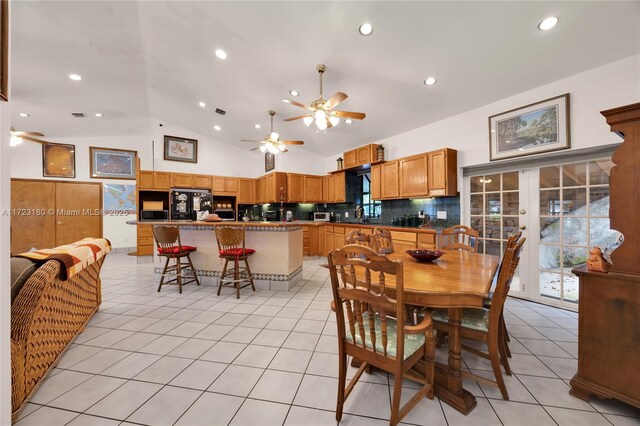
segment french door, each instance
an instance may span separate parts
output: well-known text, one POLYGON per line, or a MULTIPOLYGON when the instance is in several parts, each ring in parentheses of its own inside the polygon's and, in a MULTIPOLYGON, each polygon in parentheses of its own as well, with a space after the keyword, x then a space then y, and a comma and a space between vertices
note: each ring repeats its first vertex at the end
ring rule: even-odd
POLYGON ((570 270, 585 263, 590 247, 597 245, 602 248, 606 257, 620 243, 621 237, 619 233, 609 229, 609 175, 612 164, 608 158, 595 160, 534 167, 515 171, 471 176, 465 179, 465 215, 470 226, 480 231, 479 252, 497 255, 502 254, 508 234, 520 229, 527 238, 517 273, 510 290, 511 295, 565 308, 576 310, 579 298, 578 279, 570 270))

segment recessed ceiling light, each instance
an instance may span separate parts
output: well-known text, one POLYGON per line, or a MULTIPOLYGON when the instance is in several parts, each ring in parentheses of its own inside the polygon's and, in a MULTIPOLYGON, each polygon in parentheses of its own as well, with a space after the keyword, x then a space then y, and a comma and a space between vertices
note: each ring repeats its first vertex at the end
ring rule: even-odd
POLYGON ((290 90, 290 92, 289 93, 293 96, 295 97, 299 95, 299 93, 295 90, 290 90))
POLYGON ((373 28, 371 24, 369 23, 365 23, 361 25, 360 24, 359 30, 360 34, 364 36, 367 36, 371 34, 373 30, 373 28))
POLYGON ((214 130, 219 131, 221 131, 221 127, 218 125, 214 125, 214 130))
POLYGON ((436 79, 433 77, 428 77, 428 78, 424 80, 424 84, 428 86, 431 86, 435 84, 436 83, 436 79))
POLYGON ((220 49, 216 49, 215 51, 215 55, 220 59, 224 60, 227 58, 227 54, 224 50, 220 49))
POLYGON ((254 127, 257 129, 260 129, 261 127, 261 125, 257 123, 255 125, 254 123, 254 127))
POLYGON ((95 117, 99 117, 97 118, 103 117, 103 114, 101 113, 95 113, 95 117))
POLYGON ((69 73, 68 78, 75 81, 79 81, 83 79, 82 78, 80 75, 76 74, 70 74, 69 73))
POLYGON ((198 105, 203 108, 207 107, 206 106, 206 103, 202 101, 199 101, 198 105))
POLYGON ((354 121, 351 119, 346 119, 345 122, 346 124, 350 124, 354 121))
POLYGON ((21 117, 29 117, 29 114, 27 113, 22 112, 22 113, 17 114, 21 117))
POLYGON ((551 16, 544 19, 539 23, 538 28, 543 31, 547 31, 553 28, 557 24, 559 20, 556 16, 551 16))

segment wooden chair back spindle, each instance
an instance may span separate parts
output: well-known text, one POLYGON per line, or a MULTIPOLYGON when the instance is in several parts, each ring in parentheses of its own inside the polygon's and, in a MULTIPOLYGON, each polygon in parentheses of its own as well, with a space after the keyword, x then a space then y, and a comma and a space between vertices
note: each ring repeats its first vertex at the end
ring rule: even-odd
POLYGON ((157 225, 152 228, 157 247, 160 253, 172 253, 172 251, 175 247, 179 247, 179 252, 183 251, 181 242, 179 229, 175 226, 161 225, 157 225))
POLYGON ((392 238, 390 231, 380 228, 375 228, 371 237, 372 247, 377 253, 386 255, 394 253, 394 250, 392 238))
POLYGON ((229 251, 238 249, 242 249, 244 253, 245 245, 245 231, 243 227, 232 227, 216 226, 215 230, 219 251, 229 251))

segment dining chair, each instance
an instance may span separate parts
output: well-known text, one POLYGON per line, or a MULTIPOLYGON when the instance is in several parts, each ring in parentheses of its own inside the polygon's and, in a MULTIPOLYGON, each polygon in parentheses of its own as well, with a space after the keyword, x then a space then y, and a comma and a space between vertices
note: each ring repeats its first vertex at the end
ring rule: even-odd
POLYGON ((371 235, 363 232, 359 230, 350 230, 345 239, 346 244, 356 244, 368 247, 371 247, 371 235))
POLYGON ((478 241, 479 233, 478 231, 464 225, 456 225, 442 231, 441 241, 443 250, 461 250, 476 253, 478 249, 478 241))
POLYGON ((382 254, 390 254, 394 253, 393 243, 391 234, 388 230, 376 227, 373 231, 371 237, 372 247, 377 253, 382 254))
MULTIPOLYGON (((461 349, 490 360, 495 379, 495 381, 470 373, 462 373, 479 382, 497 385, 504 399, 508 401, 509 397, 502 374, 501 364, 507 375, 512 375, 505 349, 503 333, 503 308, 514 274, 519 262, 521 250, 526 238, 521 238, 515 245, 506 249, 500 265, 496 286, 493 295, 490 308, 465 308, 461 317, 460 337, 486 343, 489 352, 484 352, 476 348, 463 344, 461 349)), ((446 310, 436 310, 431 314, 439 337, 449 332, 448 314, 446 310)))
POLYGON ((163 285, 178 285, 179 293, 182 293, 182 286, 194 282, 199 286, 200 284, 194 267, 190 257, 190 254, 196 251, 197 247, 182 245, 181 241, 179 228, 175 226, 159 225, 155 225, 152 229, 156 243, 158 256, 166 258, 157 292, 160 292, 163 285), (175 276, 175 278, 165 281, 166 275, 175 276), (185 281, 186 273, 191 274, 191 279, 185 281), (171 261, 176 262, 170 266, 171 261), (183 272, 185 272, 185 276, 183 278, 183 272))
POLYGON ((405 325, 403 286, 403 265, 401 261, 393 261, 367 247, 356 245, 349 245, 329 253, 328 257, 334 304, 337 320, 339 360, 339 382, 336 411, 336 420, 341 421, 345 401, 364 372, 371 365, 395 375, 390 424, 395 426, 425 396, 434 399, 435 362, 434 358, 435 346, 430 310, 419 325, 405 325), (400 407, 404 376, 418 381, 424 385, 404 406, 400 407), (349 355, 363 362, 347 386, 347 359, 349 355), (389 276, 395 277, 396 299, 389 298, 385 293, 385 282, 389 276), (416 363, 425 362, 425 374, 421 376, 409 371, 416 363))

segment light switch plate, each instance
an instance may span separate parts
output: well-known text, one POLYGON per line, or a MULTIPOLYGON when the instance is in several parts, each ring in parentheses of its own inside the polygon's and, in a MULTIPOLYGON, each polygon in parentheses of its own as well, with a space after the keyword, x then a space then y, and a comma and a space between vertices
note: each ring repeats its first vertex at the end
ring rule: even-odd
POLYGON ((437 211, 437 219, 445 219, 446 221, 447 216, 447 212, 445 211, 437 211))

